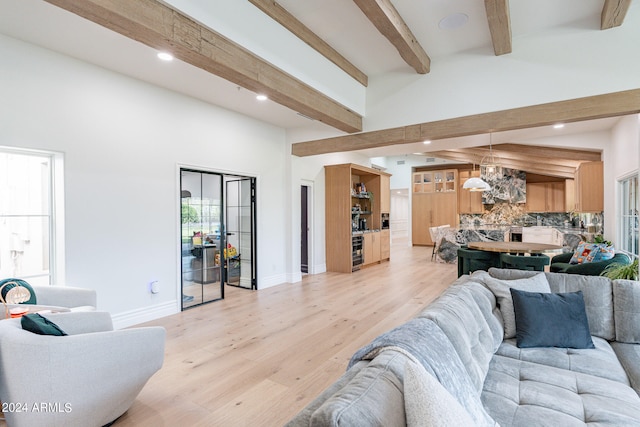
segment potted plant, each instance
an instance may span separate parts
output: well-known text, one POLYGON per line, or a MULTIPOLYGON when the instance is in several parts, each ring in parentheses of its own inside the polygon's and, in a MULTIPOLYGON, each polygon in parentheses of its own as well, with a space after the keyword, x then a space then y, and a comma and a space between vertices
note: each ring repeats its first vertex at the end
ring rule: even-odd
POLYGON ((610 264, 602 271, 601 275, 609 278, 613 280, 619 279, 634 280, 638 280, 639 278, 638 268, 639 268, 638 258, 635 258, 633 262, 629 264, 625 264, 615 263, 610 264))

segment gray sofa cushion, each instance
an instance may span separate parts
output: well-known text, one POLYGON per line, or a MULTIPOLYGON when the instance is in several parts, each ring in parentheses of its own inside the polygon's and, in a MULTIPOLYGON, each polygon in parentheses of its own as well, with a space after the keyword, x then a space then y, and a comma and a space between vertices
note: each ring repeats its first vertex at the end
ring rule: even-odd
POLYGON ((504 329, 504 338, 508 339, 516 336, 516 329, 514 308, 510 288, 532 292, 550 292, 549 284, 544 273, 539 273, 534 276, 520 279, 504 280, 491 277, 487 274, 482 279, 482 283, 492 291, 496 298, 503 319, 504 329))
POLYGON ((628 280, 615 280, 612 287, 613 289, 615 326, 615 333, 616 341, 620 342, 640 344, 640 282, 628 280))
POLYGON ((433 320, 444 332, 455 349, 478 392, 480 392, 492 357, 502 341, 503 331, 501 323, 493 314, 495 306, 495 299, 491 292, 478 283, 468 282, 462 286, 453 286, 447 289, 443 294, 418 316, 433 320))
POLYGON ((588 321, 591 334, 610 341, 615 339, 615 331, 613 305, 613 298, 612 281, 605 277, 557 273, 546 273, 552 292, 559 293, 575 292, 581 290, 583 294, 588 321))
MULTIPOLYGON (((615 339, 614 311, 612 281, 606 277, 577 275, 560 273, 546 273, 546 276, 552 293, 562 293, 582 291, 591 334, 610 341, 615 339)), ((492 268, 487 272, 490 276, 500 279, 509 280, 532 277, 538 272, 492 268)))
POLYGON ((625 370, 617 358, 611 346, 607 341, 597 337, 592 337, 596 349, 543 348, 518 348, 514 339, 505 340, 495 354, 515 359, 582 373, 602 377, 625 384, 629 384, 625 370))
POLYGON ((629 378, 630 383, 634 390, 640 395, 640 344, 632 344, 613 342, 611 345, 625 370, 629 378))
POLYGON ((357 426, 404 427, 406 423, 404 409, 403 384, 402 379, 406 362, 411 359, 399 352, 387 351, 379 354, 365 367, 358 372, 350 381, 325 400, 311 415, 308 426, 317 426, 321 427, 334 426, 357 426))
POLYGON ((293 418, 283 427, 309 427, 311 418, 314 412, 330 397, 346 386, 362 369, 371 363, 368 361, 361 361, 353 366, 348 370, 337 380, 333 383, 312 401, 308 404, 293 418))
MULTIPOLYGON (((493 426, 494 422, 487 414, 480 401, 480 391, 476 389, 453 346, 443 331, 431 320, 419 317, 411 320, 376 338, 369 344, 357 351, 350 361, 350 365, 364 359, 373 359, 389 350, 410 354, 412 358, 422 364, 428 372, 436 378, 458 401, 467 411, 478 426, 493 426)), ((376 408, 362 407, 358 401, 359 411, 372 411, 376 408)))
POLYGON ((486 380, 482 397, 483 402, 492 417, 503 426, 583 426, 587 424, 627 426, 640 425, 640 397, 630 388, 624 384, 599 377, 496 355, 492 360, 491 367, 486 380))

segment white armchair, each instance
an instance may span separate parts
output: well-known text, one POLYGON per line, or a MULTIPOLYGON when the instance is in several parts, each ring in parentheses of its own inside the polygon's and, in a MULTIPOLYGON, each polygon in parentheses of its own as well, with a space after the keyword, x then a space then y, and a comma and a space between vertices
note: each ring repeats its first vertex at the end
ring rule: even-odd
POLYGON ((13 409, 4 413, 9 427, 72 427, 99 427, 110 423, 126 412, 151 376, 162 367, 164 356, 165 330, 160 327, 147 327, 118 330, 114 331, 109 313, 91 311, 45 314, 46 318, 57 324, 69 336, 52 336, 38 335, 22 329, 20 319, 0 320, 0 399, 6 409, 13 409))
MULTIPOLYGON (((62 308, 68 309, 72 311, 88 311, 95 310, 97 305, 97 294, 95 290, 75 287, 51 286, 32 286, 37 302, 35 306, 28 304, 20 305, 30 308, 32 312, 39 310, 62 308)), ((10 308, 18 307, 18 304, 6 304, 10 308)), ((0 316, 1 319, 5 316, 0 316)))

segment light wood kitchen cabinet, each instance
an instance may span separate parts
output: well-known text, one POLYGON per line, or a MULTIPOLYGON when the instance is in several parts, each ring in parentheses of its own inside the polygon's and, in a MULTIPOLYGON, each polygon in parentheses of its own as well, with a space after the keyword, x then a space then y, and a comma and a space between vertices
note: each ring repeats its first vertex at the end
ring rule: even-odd
POLYGON ((390 229, 385 229, 380 231, 380 260, 390 260, 390 229))
POLYGON ((380 232, 372 232, 364 234, 364 241, 363 245, 364 257, 364 265, 366 265, 378 262, 381 260, 381 239, 380 232))
POLYGON ((458 224, 458 171, 453 169, 413 172, 412 205, 412 245, 433 245, 429 232, 429 227, 448 224, 453 225, 458 224))
POLYGON ((364 233, 364 237, 375 234, 377 243, 370 245, 363 244, 364 258, 367 258, 367 245, 372 249, 377 245, 377 254, 369 255, 369 260, 377 258, 380 260, 380 253, 384 236, 389 239, 389 232, 383 235, 379 232, 382 224, 381 215, 383 202, 390 204, 389 174, 370 168, 353 164, 325 165, 325 242, 327 271, 349 273, 358 269, 361 265, 354 265, 353 245, 352 238, 355 233, 361 233, 359 219, 366 220, 366 230, 379 230, 364 233), (358 190, 364 184, 367 194, 361 194, 358 190))
POLYGON ((462 188, 465 182, 472 177, 480 177, 480 173, 479 169, 474 171, 460 171, 458 175, 459 177, 458 195, 459 213, 463 214, 484 213, 484 207, 482 203, 482 196, 483 192, 479 191, 472 191, 462 188))
POLYGON ((586 162, 581 164, 576 171, 575 180, 575 210, 578 212, 601 212, 604 210, 603 195, 604 190, 603 167, 603 161, 596 162, 586 162))
MULTIPOLYGON (((391 204, 390 199, 390 191, 382 191, 380 197, 380 208, 382 213, 389 213, 391 204)), ((390 189, 390 176, 385 174, 380 176, 380 183, 382 189, 390 189)))
POLYGON ((565 181, 559 181, 557 182, 526 183, 526 202, 525 207, 528 212, 565 212, 567 209, 565 203, 565 181))

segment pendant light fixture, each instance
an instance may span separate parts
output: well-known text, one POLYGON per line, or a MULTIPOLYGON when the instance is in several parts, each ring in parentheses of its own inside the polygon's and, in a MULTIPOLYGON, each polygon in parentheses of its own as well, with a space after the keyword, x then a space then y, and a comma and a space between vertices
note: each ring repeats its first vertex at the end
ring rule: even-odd
MULTIPOLYGON (((466 189, 473 192, 487 191, 491 190, 490 185, 479 177, 472 177, 467 179, 463 185, 463 189, 466 189)), ((475 162, 473 166, 473 170, 475 173, 475 162)))
POLYGON ((503 174, 502 169, 497 160, 493 155, 492 146, 492 133, 490 133, 490 149, 489 154, 482 159, 480 166, 481 177, 489 181, 501 178, 503 174))

